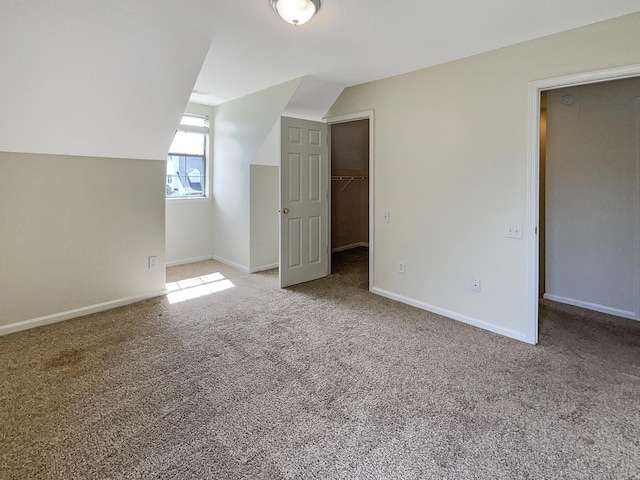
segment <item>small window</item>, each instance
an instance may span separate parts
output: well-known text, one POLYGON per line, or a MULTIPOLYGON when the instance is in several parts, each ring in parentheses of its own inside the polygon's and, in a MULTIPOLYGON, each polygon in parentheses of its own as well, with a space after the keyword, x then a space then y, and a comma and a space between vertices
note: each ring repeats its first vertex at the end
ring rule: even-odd
POLYGON ((166 196, 171 198, 202 196, 206 196, 206 164, 209 127, 208 117, 190 114, 184 114, 175 135, 167 157, 166 196))

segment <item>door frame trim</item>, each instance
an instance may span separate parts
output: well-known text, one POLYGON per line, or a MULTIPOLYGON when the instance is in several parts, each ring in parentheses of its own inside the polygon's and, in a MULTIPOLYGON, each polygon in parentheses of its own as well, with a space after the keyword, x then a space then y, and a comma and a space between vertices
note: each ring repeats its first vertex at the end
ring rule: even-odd
MULTIPOLYGON (((374 191, 374 177, 375 171, 374 166, 375 162, 374 145, 374 110, 367 110, 355 113, 323 118, 329 126, 336 124, 366 119, 369 119, 369 237, 368 241, 369 245, 369 264, 368 268, 369 274, 369 292, 374 288, 375 270, 375 239, 374 234, 375 230, 374 225, 375 216, 374 191)), ((332 147, 329 144, 329 153, 332 147)), ((328 242, 331 243, 331 238, 328 242)))
MULTIPOLYGON (((636 183, 635 200, 638 206, 638 211, 640 214, 640 95, 635 98, 635 121, 636 119, 635 132, 636 158, 636 183)), ((635 279, 636 283, 635 288, 636 299, 635 306, 635 320, 640 320, 640 241, 636 242, 635 260, 636 272, 635 279)), ((640 216, 636 219, 635 234, 636 241, 640 239, 640 216)))
POLYGON ((540 93, 547 90, 622 79, 640 76, 640 64, 625 66, 587 72, 533 81, 528 84, 527 182, 526 257, 526 320, 525 341, 532 344, 538 344, 538 336, 539 254, 538 233, 539 221, 540 153, 539 149, 540 127, 540 93))

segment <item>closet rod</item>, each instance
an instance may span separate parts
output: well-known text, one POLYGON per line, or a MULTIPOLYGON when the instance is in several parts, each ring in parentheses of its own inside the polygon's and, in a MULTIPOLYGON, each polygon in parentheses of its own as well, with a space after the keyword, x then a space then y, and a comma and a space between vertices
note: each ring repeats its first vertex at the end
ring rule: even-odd
POLYGON ((332 176, 331 179, 334 180, 347 180, 347 183, 339 190, 338 194, 342 193, 349 185, 353 180, 364 180, 368 177, 362 176, 344 176, 340 175, 338 176, 332 176))
POLYGON ((331 180, 364 180, 368 178, 364 176, 353 176, 343 175, 339 175, 337 176, 331 176, 331 180))

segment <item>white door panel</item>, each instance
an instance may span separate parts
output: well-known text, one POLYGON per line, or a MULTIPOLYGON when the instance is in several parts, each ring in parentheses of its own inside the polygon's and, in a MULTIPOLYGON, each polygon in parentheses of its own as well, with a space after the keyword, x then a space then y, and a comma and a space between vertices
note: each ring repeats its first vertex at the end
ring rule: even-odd
POLYGON ((280 278, 280 286, 284 287, 327 276, 329 270, 329 217, 328 186, 329 175, 327 125, 322 123, 282 117, 281 191, 280 278))

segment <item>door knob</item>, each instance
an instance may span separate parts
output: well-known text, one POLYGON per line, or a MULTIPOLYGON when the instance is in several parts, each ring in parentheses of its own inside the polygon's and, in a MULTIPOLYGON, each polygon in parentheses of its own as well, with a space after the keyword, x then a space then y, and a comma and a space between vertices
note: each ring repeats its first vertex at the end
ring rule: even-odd
POLYGON ((285 207, 282 211, 283 214, 287 214, 291 211, 289 209, 285 207))

